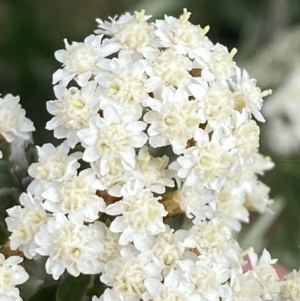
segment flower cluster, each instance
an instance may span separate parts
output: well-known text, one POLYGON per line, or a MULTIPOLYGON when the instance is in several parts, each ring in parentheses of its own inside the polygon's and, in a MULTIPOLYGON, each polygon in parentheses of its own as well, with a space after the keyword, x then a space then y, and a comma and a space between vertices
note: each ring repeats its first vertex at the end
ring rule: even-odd
POLYGON ((167 16, 150 24, 144 11, 131 15, 127 13, 106 23, 98 19, 99 29, 82 42, 65 43, 65 49, 54 53, 62 67, 53 74, 55 100, 48 101, 47 110, 54 116, 47 124, 47 129, 54 130, 54 137, 65 140, 58 146, 47 144, 37 148, 39 159, 27 170, 33 179, 27 191, 20 196, 20 205, 9 209, 6 221, 11 234, 10 243, 12 249, 20 249, 28 259, 47 255, 46 270, 56 280, 66 271, 73 276, 84 274, 98 274, 101 282, 109 287, 100 298, 94 296, 93 301, 130 300, 216 300, 262 300, 277 299, 280 294, 279 279, 272 265, 276 262, 265 249, 260 259, 252 249, 243 251, 231 235, 231 229, 239 230, 242 222, 248 221, 250 211, 264 212, 270 203, 268 187, 258 180, 258 176, 273 166, 269 158, 258 153, 259 139, 259 127, 253 117, 260 121, 264 121, 261 111, 263 100, 271 91, 261 91, 245 70, 239 69, 233 59, 237 49, 229 51, 225 46, 213 43, 206 37, 209 27, 202 28, 189 23, 190 13, 185 10, 179 19, 167 16), (183 214, 191 220, 192 228, 176 230, 167 225, 167 220, 183 214), (253 270, 244 272, 246 254, 249 258, 253 270))

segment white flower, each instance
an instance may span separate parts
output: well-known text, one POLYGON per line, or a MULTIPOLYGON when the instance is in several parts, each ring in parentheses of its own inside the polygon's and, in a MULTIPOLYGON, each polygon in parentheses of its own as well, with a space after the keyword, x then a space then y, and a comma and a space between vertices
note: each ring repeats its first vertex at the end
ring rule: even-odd
POLYGON ((114 35, 114 39, 118 41, 121 45, 122 49, 119 55, 124 55, 129 54, 134 52, 138 52, 145 56, 152 52, 155 46, 159 46, 158 41, 155 35, 154 30, 155 30, 153 24, 148 24, 147 20, 151 16, 145 16, 145 12, 143 9, 140 13, 136 13, 136 16, 131 18, 128 22, 121 24, 118 31, 114 35))
POLYGON ((300 296, 300 269, 299 271, 293 270, 293 271, 285 276, 284 279, 285 280, 284 285, 281 286, 281 290, 280 294, 283 299, 286 300, 292 301, 293 300, 299 300, 300 296))
POLYGON ((132 176, 131 172, 127 170, 123 167, 120 159, 112 160, 108 163, 100 159, 90 163, 93 170, 96 174, 98 178, 99 184, 99 190, 106 190, 109 195, 117 197, 120 197, 121 195, 120 191, 122 187, 132 176))
POLYGON ((159 234, 153 237, 151 244, 149 247, 152 251, 155 257, 158 258, 165 271, 165 270, 169 271, 170 267, 173 267, 177 265, 178 261, 184 258, 185 248, 181 243, 181 238, 179 233, 177 232, 174 233, 174 230, 167 226, 165 232, 159 234))
POLYGON ((141 114, 142 106, 150 97, 149 93, 157 89, 160 83, 159 78, 153 77, 148 78, 145 72, 146 66, 146 60, 141 60, 134 62, 130 56, 125 56, 118 59, 114 58, 110 61, 109 66, 110 72, 100 72, 96 77, 96 79, 101 87, 102 86, 104 91, 101 97, 101 108, 104 109, 106 104, 114 105, 118 108, 131 111, 133 113, 141 114))
POLYGON ((224 46, 218 43, 217 44, 213 46, 210 50, 210 55, 211 53, 210 59, 208 63, 208 68, 212 75, 218 78, 222 79, 227 80, 232 77, 235 73, 235 69, 236 63, 232 60, 234 56, 237 52, 237 48, 233 48, 231 52, 229 54, 227 47, 224 46))
POLYGON ((27 273, 21 265, 17 265, 24 260, 18 256, 11 256, 5 260, 4 255, 0 253, 0 299, 4 301, 20 301, 24 300, 19 296, 19 289, 14 286, 25 283, 29 277, 27 273))
POLYGON ((207 120, 207 124, 213 129, 221 127, 228 133, 228 129, 231 129, 233 127, 233 123, 232 116, 234 112, 234 99, 233 94, 230 90, 228 86, 224 81, 220 81, 216 80, 208 85, 208 83, 204 81, 202 77, 194 80, 198 83, 189 85, 189 89, 194 97, 199 101, 199 106, 204 108, 207 120))
POLYGON ((146 123, 138 120, 140 116, 138 115, 127 113, 125 117, 122 112, 118 112, 113 106, 107 105, 103 111, 103 117, 98 116, 90 118, 89 128, 81 130, 78 133, 79 139, 83 142, 83 146, 86 148, 83 155, 83 160, 87 162, 93 162, 100 158, 102 167, 108 166, 120 158, 121 158, 123 165, 134 166, 135 160, 135 147, 141 147, 146 143, 148 136, 143 131, 146 127, 146 123))
POLYGON ((10 237, 10 246, 14 251, 18 248, 22 251, 27 258, 31 259, 37 254, 35 249, 37 245, 34 240, 34 236, 47 221, 49 217, 45 210, 41 199, 37 197, 33 197, 30 193, 22 193, 19 200, 22 206, 15 206, 11 208, 7 209, 8 217, 5 219, 7 224, 8 230, 12 233, 10 237))
POLYGON ((159 147, 171 144, 173 149, 174 153, 179 154, 185 150, 188 140, 194 137, 195 131, 198 129, 200 124, 205 122, 205 118, 202 111, 198 109, 198 104, 194 101, 189 101, 188 97, 188 93, 181 88, 179 88, 175 91, 168 89, 164 89, 162 96, 162 102, 158 101, 151 106, 153 111, 148 111, 144 116, 144 120, 151 125, 148 129, 149 138, 149 142, 152 147, 159 147))
POLYGON ((163 283, 157 279, 150 278, 145 280, 145 285, 147 292, 143 296, 143 300, 168 301, 174 301, 172 300, 181 301, 195 301, 199 300, 197 295, 194 292, 193 285, 189 284, 190 283, 185 282, 181 275, 181 271, 177 269, 172 269, 164 279, 163 283))
POLYGON ((229 152, 234 146, 235 140, 230 137, 222 136, 221 132, 215 130, 210 138, 208 133, 203 130, 198 129, 195 136, 195 140, 197 141, 196 145, 185 150, 183 156, 177 158, 177 162, 179 163, 180 167, 177 174, 179 178, 186 179, 184 183, 188 186, 199 185, 199 188, 206 187, 206 188, 218 191, 225 185, 226 179, 230 174, 233 162, 235 161, 233 155, 229 152))
POLYGON ((279 278, 275 268, 271 265, 276 263, 278 259, 272 259, 270 254, 265 248, 262 254, 258 261, 258 255, 251 250, 248 254, 249 260, 251 264, 255 278, 259 281, 261 285, 264 289, 264 295, 267 300, 278 300, 280 291, 279 278))
POLYGON ((74 78, 81 87, 85 86, 90 78, 97 73, 98 69, 97 64, 100 64, 103 59, 119 50, 119 46, 113 43, 107 43, 107 40, 102 41, 103 35, 95 36, 96 35, 91 35, 86 37, 83 43, 73 42, 70 46, 65 38, 64 42, 66 50, 59 50, 55 52, 55 56, 57 60, 63 64, 63 68, 56 71, 53 75, 53 84, 60 82, 65 86, 74 78))
POLYGON ((215 197, 214 201, 210 203, 210 205, 215 213, 215 215, 222 219, 226 224, 228 226, 237 231, 240 231, 241 227, 241 222, 249 222, 249 214, 248 210, 244 207, 245 198, 245 194, 243 188, 238 186, 236 182, 232 182, 228 181, 226 186, 220 191, 215 193, 215 197))
POLYGON ((195 58, 200 61, 208 61, 210 56, 209 51, 211 44, 208 39, 205 35, 209 30, 209 26, 207 26, 203 29, 199 26, 191 24, 188 20, 191 14, 185 8, 183 13, 179 19, 169 16, 165 16, 165 20, 156 20, 155 24, 157 29, 155 33, 160 39, 161 43, 163 47, 171 47, 176 49, 180 53, 184 54, 188 54, 191 59, 195 58))
POLYGON ((236 66, 236 71, 235 80, 232 84, 234 90, 236 95, 235 103, 235 107, 239 112, 245 107, 249 113, 253 114, 256 119, 261 122, 264 122, 265 120, 260 111, 263 103, 263 97, 264 97, 272 93, 272 91, 268 90, 261 92, 260 88, 256 87, 256 79, 251 79, 249 75, 246 70, 242 70, 236 66))
POLYGON ((102 272, 104 271, 104 267, 107 262, 115 260, 120 254, 121 247, 118 242, 119 242, 119 240, 120 234, 115 233, 111 232, 109 228, 103 223, 99 221, 96 221, 88 227, 92 228, 90 229, 95 229, 97 232, 98 237, 97 238, 101 243, 101 247, 99 253, 98 251, 97 257, 100 263, 102 272))
POLYGON ((34 178, 33 182, 29 185, 28 190, 30 192, 39 195, 43 192, 45 188, 49 186, 54 181, 61 182, 65 179, 69 178, 77 174, 77 170, 79 167, 78 159, 81 157, 81 153, 79 152, 68 155, 70 149, 67 142, 65 140, 62 144, 57 147, 49 143, 45 144, 41 147, 37 146, 39 161, 36 163, 31 164, 28 170, 29 175, 34 178))
POLYGON ((177 184, 178 190, 174 194, 173 198, 175 203, 179 204, 181 210, 185 213, 188 218, 192 219, 193 217, 197 217, 201 219, 212 218, 213 213, 210 207, 208 206, 214 198, 213 192, 207 188, 197 189, 196 185, 192 186, 188 186, 183 183, 177 178, 177 184))
POLYGON ((122 187, 121 192, 123 199, 120 201, 110 205, 106 208, 106 213, 110 215, 117 215, 121 214, 121 216, 117 216, 110 225, 110 229, 112 232, 121 233, 119 244, 124 245, 130 242, 133 242, 136 248, 140 250, 145 247, 148 235, 156 235, 165 230, 165 225, 163 222, 163 217, 167 215, 167 211, 165 210, 163 205, 157 201, 162 197, 154 197, 150 189, 144 189, 142 182, 132 180, 122 187))
POLYGON ((264 292, 264 290, 262 286, 259 282, 255 277, 253 271, 249 271, 244 274, 239 274, 231 280, 230 287, 231 285, 232 290, 228 297, 233 296, 230 298, 227 299, 229 300, 240 301, 261 301, 265 300, 262 296, 264 292))
POLYGON ((140 300, 143 294, 146 290, 144 282, 146 278, 153 278, 161 280, 161 267, 150 252, 144 251, 146 252, 139 253, 133 250, 133 251, 128 248, 123 248, 120 253, 120 256, 114 260, 108 262, 105 267, 105 272, 102 273, 100 280, 105 284, 112 287, 114 291, 131 297, 130 300, 136 301, 140 300))
POLYGON ((169 161, 169 158, 165 155, 162 157, 155 158, 150 155, 148 147, 144 146, 139 151, 135 169, 132 173, 134 178, 141 179, 145 183, 145 187, 149 188, 152 192, 157 193, 164 193, 166 189, 165 187, 174 187, 174 182, 171 178, 174 176, 174 172, 170 170, 166 169, 169 161))
POLYGON ((97 239, 98 235, 97 230, 94 229, 85 225, 74 224, 66 218, 64 214, 59 212, 53 219, 49 220, 47 224, 42 227, 40 232, 36 234, 35 239, 36 242, 39 247, 36 250, 40 255, 49 256, 46 263, 46 269, 47 273, 51 274, 56 281, 63 273, 67 269, 68 273, 76 277, 81 273, 86 274, 96 274, 100 272, 100 265, 97 256, 101 248, 101 242, 97 239))
POLYGON ((94 222, 99 216, 99 212, 104 212, 106 206, 102 198, 96 195, 97 189, 100 189, 101 185, 96 178, 95 174, 91 168, 80 171, 79 176, 74 176, 59 183, 55 182, 47 189, 42 193, 42 197, 45 198, 44 208, 51 212, 61 212, 68 214, 68 218, 73 221, 79 221, 79 223, 86 222, 94 222))
POLYGON ((189 235, 184 241, 183 245, 187 248, 196 248, 200 254, 213 253, 223 254, 230 249, 231 241, 231 232, 229 228, 225 226, 224 222, 221 222, 219 218, 214 218, 210 221, 202 221, 194 220, 195 225, 188 231, 189 235))
POLYGON ((192 76, 190 73, 194 66, 193 61, 186 56, 182 54, 178 53, 174 50, 170 48, 162 52, 158 51, 152 58, 148 58, 149 62, 149 66, 146 71, 150 78, 157 76, 160 79, 161 85, 168 87, 175 87, 186 86, 190 84, 192 76))
POLYGON ((96 90, 97 83, 94 81, 89 81, 80 91, 77 87, 72 87, 68 89, 61 85, 55 85, 54 90, 57 100, 49 101, 47 103, 47 111, 54 116, 51 120, 47 122, 46 128, 49 130, 54 130, 54 136, 59 139, 65 138, 71 148, 75 147, 79 140, 77 136, 77 131, 87 127, 89 119, 93 116, 97 115, 100 108, 99 94, 96 90))
POLYGON ((222 256, 222 254, 209 254, 198 256, 197 261, 193 261, 187 260, 179 262, 179 265, 183 272, 183 276, 186 281, 194 286, 195 292, 198 296, 200 300, 211 301, 219 301, 221 296, 225 296, 226 291, 225 284, 228 280, 230 276, 230 270, 228 266, 228 260, 222 256))
POLYGON ((9 144, 17 137, 21 138, 27 141, 30 137, 29 133, 35 130, 33 123, 29 119, 25 117, 25 110, 21 108, 21 106, 19 103, 20 99, 19 96, 14 97, 13 95, 9 94, 4 97, 5 98, 0 97, 0 141, 2 136, 9 144))
POLYGON ((235 121, 235 127, 232 132, 232 136, 236 138, 235 148, 239 151, 240 155, 240 160, 244 166, 244 161, 253 162, 253 156, 258 152, 259 144, 259 140, 260 128, 254 120, 249 120, 249 115, 244 108, 241 113, 235 111, 233 116, 235 121))

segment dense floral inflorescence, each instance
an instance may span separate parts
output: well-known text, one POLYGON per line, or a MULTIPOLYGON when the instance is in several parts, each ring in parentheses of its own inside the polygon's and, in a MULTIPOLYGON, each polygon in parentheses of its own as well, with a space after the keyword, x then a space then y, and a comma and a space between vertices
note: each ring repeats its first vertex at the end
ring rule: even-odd
POLYGON ((127 13, 108 22, 98 20, 98 30, 80 43, 65 41, 65 49, 57 51, 55 55, 62 67, 53 74, 55 100, 48 101, 47 110, 54 116, 47 124, 48 130, 53 130, 56 138, 65 140, 58 148, 49 143, 37 148, 40 160, 29 167, 29 174, 33 179, 26 192, 20 196, 20 205, 8 210, 7 225, 12 233, 10 239, 12 249, 20 249, 28 259, 47 255, 46 270, 56 280, 66 271, 75 277, 81 273, 100 275, 100 281, 109 287, 100 298, 94 296, 92 301, 133 300, 201 300, 205 301, 262 300, 277 299, 281 293, 285 296, 297 293, 297 287, 289 293, 290 279, 281 291, 270 254, 265 250, 259 260, 252 248, 244 252, 231 235, 231 229, 240 230, 241 223, 249 220, 249 211, 264 212, 271 203, 268 187, 258 180, 258 176, 273 166, 269 158, 259 154, 259 127, 254 119, 264 121, 261 111, 263 100, 271 91, 261 91, 245 70, 241 70, 233 60, 236 49, 229 51, 225 46, 212 43, 206 35, 210 27, 195 26, 189 22, 190 13, 185 10, 179 19, 167 16, 150 24, 144 11, 132 15, 127 13), (168 225, 166 220, 183 214, 191 220, 192 228, 175 230, 168 225), (244 255, 248 257, 253 269, 245 273, 244 255))

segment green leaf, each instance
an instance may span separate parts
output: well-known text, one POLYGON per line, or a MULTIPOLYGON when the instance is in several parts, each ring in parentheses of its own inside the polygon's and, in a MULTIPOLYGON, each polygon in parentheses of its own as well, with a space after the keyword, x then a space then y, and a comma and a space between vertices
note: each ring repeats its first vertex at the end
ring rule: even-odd
POLYGON ((5 226, 1 221, 0 224, 0 245, 1 245, 5 244, 8 239, 9 235, 9 233, 5 226))
POLYGON ((10 162, 6 161, 3 159, 1 159, 0 162, 0 189, 6 187, 12 187, 16 184, 15 183, 10 171, 11 167, 11 166, 10 162))
POLYGON ((56 297, 56 301, 81 301, 91 281, 91 276, 81 274, 81 275, 77 277, 69 276, 59 287, 57 291, 56 297))
POLYGON ((86 295, 92 297, 90 296, 95 296, 100 297, 108 287, 109 286, 105 286, 107 285, 100 283, 102 284, 95 285, 92 287, 87 291, 86 295))
POLYGON ((40 288, 28 301, 43 301, 41 300, 48 301, 56 301, 56 296, 57 290, 59 286, 59 283, 50 283, 40 288))

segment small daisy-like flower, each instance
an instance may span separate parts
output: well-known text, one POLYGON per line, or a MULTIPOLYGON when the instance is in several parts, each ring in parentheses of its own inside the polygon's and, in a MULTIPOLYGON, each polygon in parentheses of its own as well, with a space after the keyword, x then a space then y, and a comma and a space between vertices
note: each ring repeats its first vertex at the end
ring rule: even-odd
POLYGON ((77 135, 77 131, 87 127, 90 118, 98 114, 100 107, 99 95, 96 90, 97 83, 93 81, 89 81, 80 91, 77 87, 72 87, 68 89, 61 85, 54 86, 54 90, 57 100, 49 101, 47 103, 47 108, 48 112, 55 116, 47 123, 46 128, 49 130, 54 130, 54 136, 59 139, 65 138, 71 148, 75 147, 79 140, 77 135))
POLYGON ((179 234, 175 232, 167 226, 165 232, 157 234, 154 238, 149 247, 152 251, 155 257, 159 259, 160 262, 164 268, 164 270, 169 270, 169 268, 177 265, 178 261, 184 258, 185 247, 181 243, 179 234))
POLYGON ((157 201, 162 197, 155 197, 149 189, 143 189, 144 185, 143 182, 132 180, 122 187, 121 192, 123 199, 120 201, 110 205, 106 208, 106 213, 110 215, 122 215, 116 217, 110 225, 110 229, 112 232, 121 233, 120 240, 120 245, 125 245, 130 242, 133 242, 136 248, 139 249, 143 248, 146 242, 148 235, 156 235, 165 230, 165 225, 163 222, 163 217, 167 215, 167 211, 165 210, 163 205, 157 201))
POLYGON ((146 123, 138 120, 140 116, 135 114, 126 113, 126 117, 122 115, 122 112, 118 112, 113 106, 107 105, 103 111, 103 117, 98 116, 90 118, 89 127, 78 132, 78 136, 83 143, 85 150, 83 156, 83 160, 87 162, 92 162, 101 159, 103 166, 111 164, 114 161, 120 159, 124 165, 134 166, 135 160, 135 154, 134 147, 141 147, 146 143, 148 136, 143 132, 146 127, 146 123))
POLYGON ((206 219, 207 218, 212 218, 213 214, 212 210, 209 206, 210 202, 214 200, 214 195, 212 191, 208 189, 204 188, 198 190, 196 186, 188 186, 183 183, 177 178, 177 185, 178 189, 172 196, 175 203, 177 203, 182 211, 185 212, 186 216, 191 219, 195 217, 206 219))
POLYGON ((185 86, 190 84, 192 76, 190 73, 194 66, 193 61, 186 56, 179 53, 174 50, 170 48, 162 52, 158 51, 154 56, 148 59, 149 63, 149 67, 146 72, 151 77, 157 76, 160 80, 160 85, 168 87, 176 87, 185 86))
POLYGON ((174 187, 175 184, 172 178, 174 176, 174 172, 170 170, 166 169, 169 162, 169 158, 165 155, 166 156, 156 158, 152 157, 149 153, 149 149, 144 145, 139 151, 135 170, 132 173, 134 178, 142 180, 145 184, 145 187, 149 188, 152 192, 157 193, 164 193, 166 189, 165 187, 174 187))
POLYGON ((206 34, 209 30, 209 25, 203 29, 199 26, 195 26, 188 21, 191 13, 184 9, 184 12, 179 19, 169 16, 165 16, 165 20, 157 20, 155 24, 157 29, 155 33, 160 39, 163 47, 169 47, 174 48, 180 53, 184 54, 188 54, 192 59, 196 57, 196 59, 200 60, 200 57, 204 61, 208 61, 209 57, 210 57, 208 49, 205 49, 205 46, 211 46, 207 39, 206 34))
POLYGON ((199 124, 204 123, 206 120, 202 111, 198 107, 197 102, 191 101, 188 100, 188 93, 179 87, 175 92, 170 89, 165 89, 162 94, 162 102, 158 101, 151 106, 153 110, 147 112, 144 116, 144 120, 151 125, 148 129, 149 138, 149 142, 152 147, 159 147, 171 144, 173 149, 174 153, 179 154, 185 150, 188 140, 194 137, 196 131, 199 127, 199 124))
POLYGON ((54 183, 41 194, 45 198, 44 207, 51 212, 61 212, 68 214, 68 218, 73 221, 79 221, 79 223, 86 222, 93 222, 99 217, 99 213, 104 211, 106 206, 102 198, 97 195, 96 192, 101 186, 93 170, 89 168, 81 171, 78 175, 59 183, 58 182, 54 183))
POLYGON ((100 86, 104 88, 103 94, 101 97, 101 108, 104 109, 106 104, 114 105, 121 110, 128 110, 139 115, 142 109, 142 104, 146 103, 148 99, 150 99, 149 93, 155 91, 160 84, 159 78, 152 77, 148 78, 145 72, 147 64, 145 60, 141 60, 134 62, 130 56, 125 56, 119 59, 115 58, 111 60, 109 66, 110 72, 100 72, 96 77, 97 82, 98 80, 100 86))
POLYGON ((158 40, 155 35, 155 28, 152 24, 147 23, 148 16, 145 17, 145 12, 143 9, 140 13, 136 13, 136 17, 131 19, 128 23, 124 23, 120 26, 119 31, 114 34, 114 39, 120 43, 123 49, 121 50, 119 55, 121 56, 126 54, 130 54, 134 52, 138 52, 145 56, 152 52, 154 47, 159 45, 158 40))
POLYGON ((96 274, 100 272, 100 265, 97 256, 101 248, 101 243, 97 238, 97 231, 91 227, 77 223, 76 224, 67 219, 65 215, 59 212, 53 219, 49 220, 47 224, 42 227, 40 232, 35 236, 35 240, 38 246, 36 250, 40 255, 49 256, 46 263, 46 269, 47 273, 52 274, 53 278, 56 280, 62 275, 65 269, 72 275, 76 277, 81 273, 86 274, 96 274))
POLYGON ((140 253, 137 252, 128 248, 123 248, 120 253, 120 256, 114 260, 107 263, 105 267, 105 272, 102 273, 100 280, 105 284, 112 287, 115 292, 126 295, 132 300, 137 301, 141 299, 146 290, 144 282, 146 278, 152 278, 160 280, 162 278, 160 274, 161 270, 161 266, 160 265, 149 251, 140 253))
POLYGON ((2 137, 9 143, 13 142, 16 136, 27 141, 30 137, 29 133, 35 130, 33 123, 29 119, 25 117, 25 110, 21 108, 21 106, 19 103, 20 99, 17 95, 16 97, 8 93, 4 98, 0 97, 0 142, 2 137))
POLYGON ((279 278, 275 268, 271 265, 276 263, 278 259, 272 259, 270 254, 265 248, 259 260, 257 254, 252 251, 248 253, 249 260, 251 264, 255 277, 260 283, 264 289, 265 292, 264 295, 267 300, 277 300, 279 297, 280 289, 279 282, 279 278))
POLYGON ((68 155, 70 149, 66 141, 57 147, 49 143, 45 144, 41 147, 37 146, 39 161, 36 163, 31 164, 28 170, 29 175, 34 178, 33 182, 29 185, 28 190, 30 192, 39 195, 43 192, 46 187, 50 185, 54 181, 60 182, 77 174, 77 170, 80 165, 77 160, 82 156, 79 152, 68 155))
POLYGON ((293 270, 293 271, 284 277, 285 282, 284 285, 281 286, 280 296, 285 300, 291 301, 294 300, 299 300, 300 296, 300 269, 299 271, 293 270))
POLYGON ((237 187, 236 182, 227 182, 227 185, 220 191, 215 193, 214 201, 211 202, 210 205, 215 215, 222 219, 226 224, 226 225, 235 230, 238 231, 241 229, 241 222, 249 222, 249 213, 244 205, 245 199, 245 194, 243 188, 237 187))
POLYGON ((102 42, 103 35, 96 36, 91 34, 90 36, 86 37, 83 43, 74 42, 70 45, 66 39, 64 40, 65 44, 65 50, 60 50, 56 51, 55 56, 57 60, 63 64, 63 68, 56 71, 53 75, 53 84, 60 82, 66 87, 72 79, 76 79, 77 83, 82 87, 85 86, 91 77, 96 75, 98 69, 97 64, 101 62, 102 59, 114 53, 119 50, 119 46, 113 43, 108 43, 102 42))
POLYGON ((7 210, 8 216, 5 220, 7 224, 8 230, 12 232, 10 239, 10 246, 14 251, 18 248, 23 252, 26 257, 30 259, 34 257, 37 253, 35 249, 37 245, 34 240, 35 233, 38 233, 42 225, 46 224, 48 219, 50 215, 46 213, 41 199, 37 197, 33 197, 30 193, 22 193, 19 200, 22 206, 15 206, 7 210))
POLYGON ((188 231, 189 235, 184 241, 183 245, 188 248, 196 248, 200 254, 214 253, 221 254, 225 252, 228 248, 230 246, 231 232, 229 228, 225 226, 224 222, 221 222, 219 218, 214 218, 209 221, 200 221, 200 222, 193 220, 197 223, 188 231))
POLYGON ((183 276, 186 281, 194 286, 195 292, 193 293, 197 294, 200 300, 211 301, 219 301, 221 297, 225 295, 227 285, 225 284, 228 280, 230 276, 230 270, 228 264, 228 260, 220 254, 199 255, 196 262, 188 260, 182 261, 179 264, 183 272, 183 276))
POLYGON ((15 286, 26 282, 29 276, 22 266, 18 264, 24 260, 18 256, 12 256, 6 259, 5 259, 4 255, 0 253, 0 299, 4 301, 20 301, 24 300, 19 296, 19 289, 15 286))
POLYGON ((107 262, 115 260, 120 254, 120 252, 122 248, 119 244, 119 240, 120 234, 115 233, 111 232, 109 228, 103 223, 99 221, 95 221, 94 223, 90 225, 90 228, 96 230, 98 235, 98 239, 101 243, 101 247, 99 253, 98 251, 97 257, 100 263, 101 267, 101 270, 103 273, 105 265, 107 262))
POLYGON ((196 146, 186 149, 183 156, 177 158, 177 162, 179 163, 180 167, 177 174, 180 178, 185 179, 185 185, 192 186, 197 184, 210 189, 218 191, 225 185, 226 179, 229 175, 234 159, 233 155, 228 151, 233 148, 235 144, 235 140, 230 137, 222 139, 221 131, 214 131, 211 138, 207 132, 200 129, 195 133, 195 139, 197 142, 196 146))
POLYGON ((263 102, 263 97, 270 95, 272 92, 271 90, 267 90, 262 92, 256 85, 256 79, 251 79, 249 75, 246 70, 242 70, 236 66, 235 81, 231 83, 235 91, 236 96, 235 101, 235 106, 236 110, 241 111, 245 107, 249 113, 253 114, 256 119, 261 122, 266 121, 260 112, 263 102))
POLYGON ((192 285, 186 282, 181 275, 181 271, 177 269, 172 269, 164 279, 163 283, 157 279, 150 278, 145 280, 145 284, 147 291, 143 296, 143 300, 170 301, 176 300, 177 301, 194 301, 199 300, 197 295, 195 293, 192 285))

